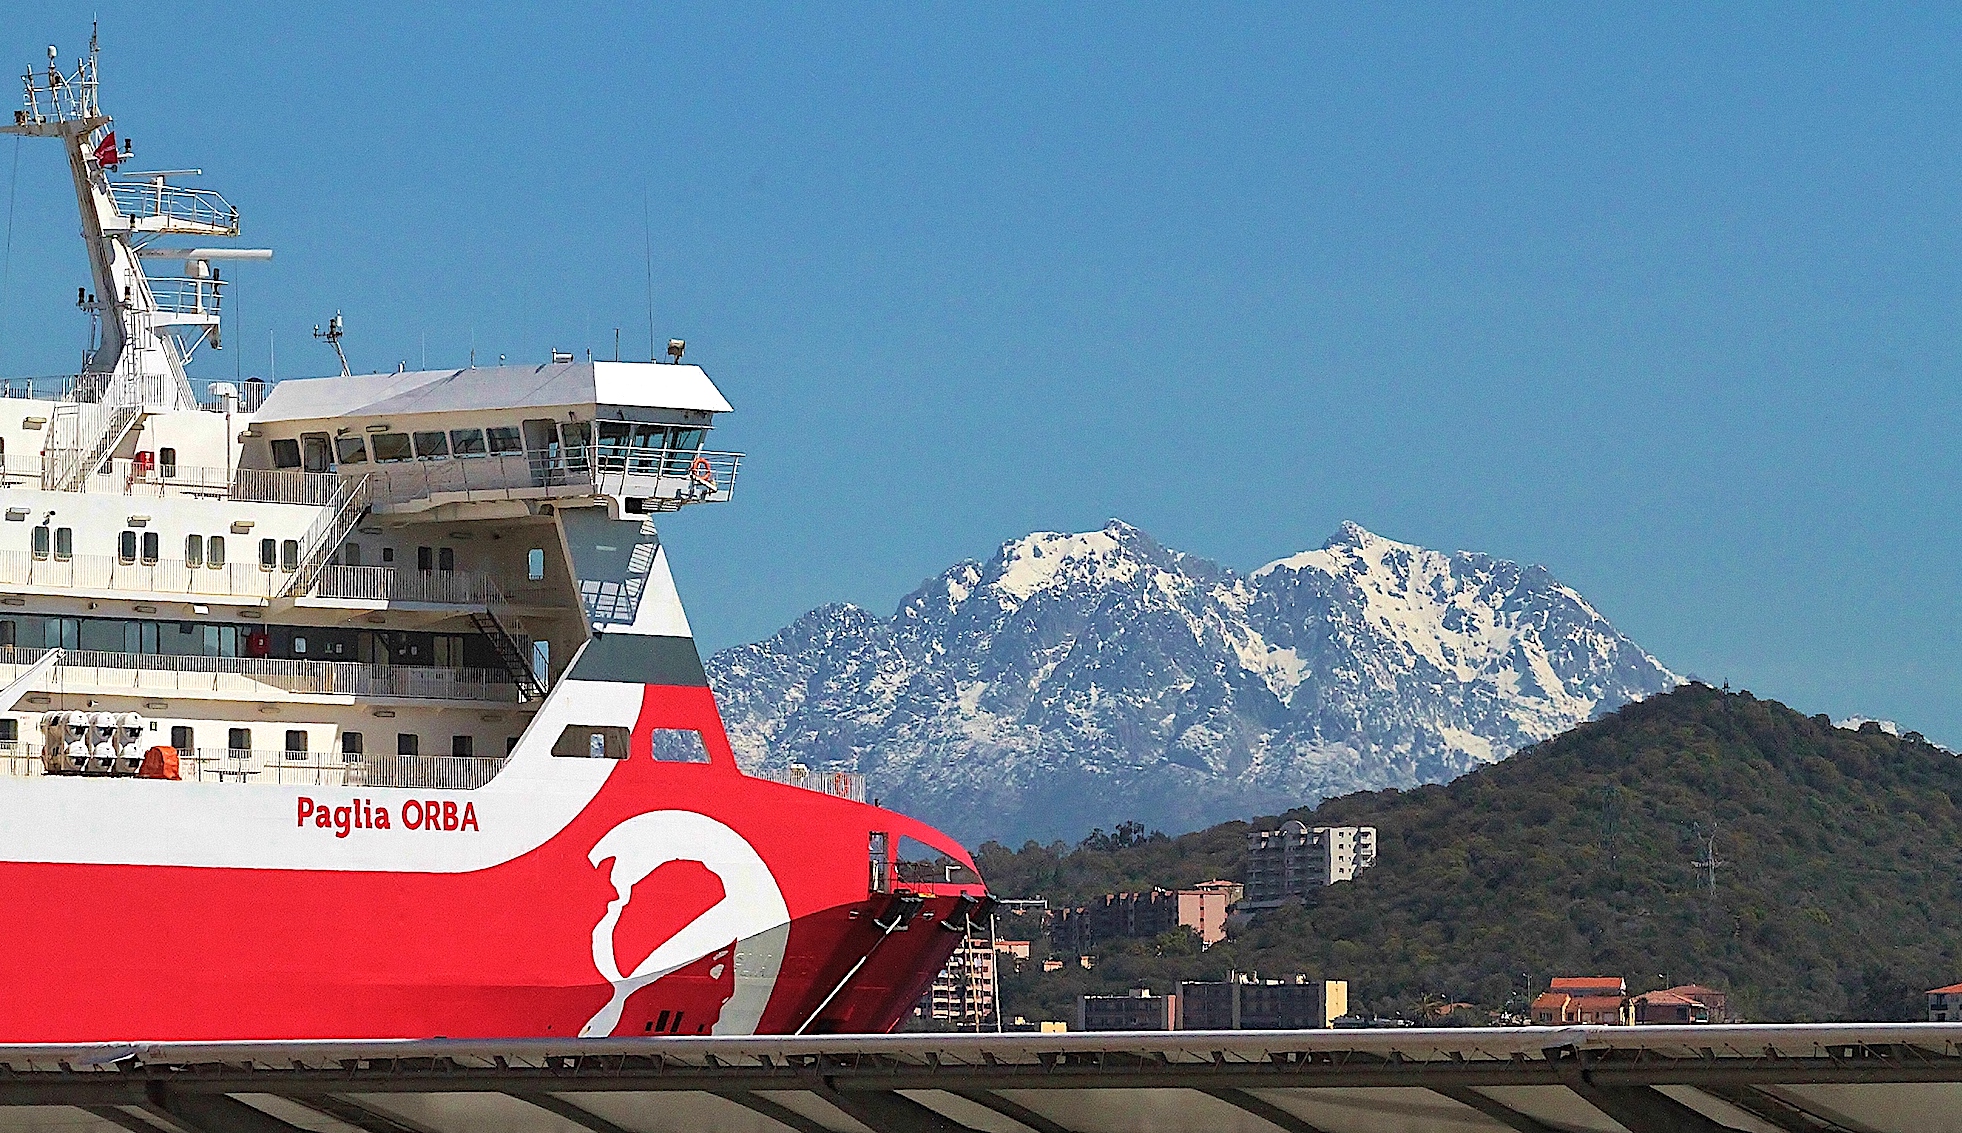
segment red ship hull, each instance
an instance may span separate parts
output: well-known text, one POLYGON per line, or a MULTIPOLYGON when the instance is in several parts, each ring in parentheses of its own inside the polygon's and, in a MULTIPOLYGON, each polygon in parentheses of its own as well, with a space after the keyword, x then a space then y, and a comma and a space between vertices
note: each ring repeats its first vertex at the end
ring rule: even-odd
POLYGON ((0 998, 0 1043, 885 1031, 896 1025, 959 942, 967 920, 989 900, 981 884, 897 883, 869 848, 914 837, 971 872, 966 852, 925 825, 876 807, 743 775, 736 767, 707 687, 644 686, 625 760, 556 759, 535 749, 568 712, 592 724, 631 687, 564 681, 502 776, 519 776, 511 790, 439 791, 40 780, 65 795, 41 800, 72 808, 98 787, 109 816, 76 815, 79 839, 104 820, 143 823, 142 804, 177 812, 155 837, 186 842, 181 855, 160 844, 141 861, 0 861, 0 911, 13 952, 36 965, 0 998), (568 767, 593 782, 568 821, 537 820, 522 799, 568 767), (650 751, 654 728, 699 729, 711 754, 709 763, 658 763, 650 751), (522 852, 489 851, 480 866, 470 843, 516 821, 538 829, 522 852), (222 866, 230 838, 276 862, 317 854, 317 866, 268 868, 222 866), (182 810, 223 801, 207 827, 187 828, 182 810))

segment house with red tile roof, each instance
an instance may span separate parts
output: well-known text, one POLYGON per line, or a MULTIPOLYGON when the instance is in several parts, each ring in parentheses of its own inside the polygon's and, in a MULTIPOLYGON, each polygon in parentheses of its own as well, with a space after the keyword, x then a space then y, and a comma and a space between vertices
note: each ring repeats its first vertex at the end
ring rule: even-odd
POLYGON ((1929 990, 1927 994, 1928 998, 1928 1022, 1953 1022, 1962 1021, 1962 982, 1929 990))

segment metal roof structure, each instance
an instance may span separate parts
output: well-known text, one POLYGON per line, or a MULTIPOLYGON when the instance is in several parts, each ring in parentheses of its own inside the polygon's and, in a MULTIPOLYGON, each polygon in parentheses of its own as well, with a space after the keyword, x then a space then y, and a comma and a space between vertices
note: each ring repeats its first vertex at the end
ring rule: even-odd
POLYGON ((0 1130, 164 1130, 188 1133, 653 1133, 724 1130, 742 1133, 1119 1133, 1199 1129, 1230 1133, 1473 1133, 1580 1131, 1592 1133, 1873 1133, 1962 1130, 1962 1026, 1943 1024, 1824 1024, 1244 1032, 1175 1032, 554 1040, 0 1046, 0 1130))
POLYGON ((629 363, 597 361, 364 374, 285 380, 274 386, 254 420, 260 423, 520 408, 613 405, 724 413, 732 407, 699 366, 684 364, 629 363))

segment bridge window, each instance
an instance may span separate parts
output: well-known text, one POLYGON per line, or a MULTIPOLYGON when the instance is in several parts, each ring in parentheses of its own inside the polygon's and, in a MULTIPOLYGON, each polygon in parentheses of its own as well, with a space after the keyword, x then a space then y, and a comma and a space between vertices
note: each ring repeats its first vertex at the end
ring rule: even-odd
POLYGON ((412 458, 410 437, 403 433, 380 433, 374 435, 370 440, 375 461, 382 463, 404 462, 412 458))
POLYGON ((552 756, 563 757, 626 759, 631 731, 624 727, 574 724, 566 726, 552 748, 552 756))
POLYGON ((332 447, 327 433, 302 433, 303 459, 304 469, 309 472, 320 473, 330 471, 332 467, 332 447))
POLYGON ((204 541, 201 535, 192 534, 186 537, 185 548, 185 562, 188 567, 199 567, 203 565, 204 551, 204 541))
POLYGON ((482 429, 451 429, 450 434, 451 452, 458 457, 468 457, 484 455, 487 450, 482 429))
POLYGON ((338 437, 335 442, 336 457, 340 464, 350 465, 366 463, 368 456, 364 438, 358 434, 338 437))
POLYGON ((490 453, 495 454, 522 453, 524 448, 520 428, 515 426, 494 426, 487 429, 487 440, 490 453))
POLYGON ((701 733, 697 730, 657 728, 652 733, 652 752, 655 759, 663 762, 708 763, 710 759, 701 733))
POLYGON ((442 459, 448 456, 447 434, 440 430, 434 431, 421 431, 413 433, 415 454, 420 459, 429 460, 442 459))
POLYGON ((282 469, 295 469, 301 466, 299 442, 293 439, 280 439, 271 441, 271 452, 275 467, 282 469))

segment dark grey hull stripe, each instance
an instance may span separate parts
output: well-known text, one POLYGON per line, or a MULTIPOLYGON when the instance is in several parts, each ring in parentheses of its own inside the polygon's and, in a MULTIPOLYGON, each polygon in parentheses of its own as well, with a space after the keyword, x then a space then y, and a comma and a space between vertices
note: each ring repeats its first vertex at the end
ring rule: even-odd
POLYGON ((611 633, 592 636, 574 663, 569 676, 574 680, 700 687, 707 686, 705 671, 692 638, 611 633))

